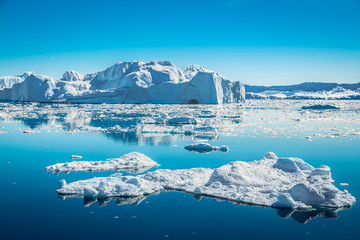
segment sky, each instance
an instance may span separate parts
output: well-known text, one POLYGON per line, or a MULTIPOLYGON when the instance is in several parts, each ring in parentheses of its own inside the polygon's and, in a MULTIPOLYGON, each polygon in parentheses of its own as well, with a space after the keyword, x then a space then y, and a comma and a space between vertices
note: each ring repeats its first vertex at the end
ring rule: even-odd
POLYGON ((146 61, 169 60, 182 69, 191 64, 197 64, 217 72, 229 79, 253 85, 282 85, 306 82, 327 82, 350 83, 360 82, 360 0, 209 0, 205 1, 191 0, 129 0, 125 1, 95 0, 80 1, 74 0, 0 0, 0 76, 17 75, 29 71, 59 79, 66 70, 74 70, 84 74, 103 70, 117 62, 135 60, 146 61))

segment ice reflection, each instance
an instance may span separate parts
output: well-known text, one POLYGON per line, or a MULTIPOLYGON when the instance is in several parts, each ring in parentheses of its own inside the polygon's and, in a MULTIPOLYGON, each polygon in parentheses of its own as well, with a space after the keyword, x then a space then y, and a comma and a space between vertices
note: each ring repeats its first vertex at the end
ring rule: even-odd
POLYGON ((315 138, 354 137, 360 136, 360 118, 357 101, 337 101, 336 105, 340 106, 340 110, 332 111, 311 111, 302 109, 303 105, 320 104, 336 104, 330 100, 282 100, 274 100, 270 101, 262 100, 251 100, 244 104, 201 105, 141 104, 137 105, 131 104, 50 104, 28 103, 0 103, 0 121, 21 121, 28 130, 45 131, 60 131, 73 133, 78 132, 91 132, 102 133, 114 140, 132 144, 147 144, 151 145, 162 144, 170 144, 176 139, 180 138, 196 140, 201 139, 216 140, 222 135, 239 135, 249 137, 300 137, 311 141, 315 138), (182 123, 174 124, 174 119, 189 119, 182 123))
POLYGON ((278 209, 277 212, 278 215, 283 218, 288 219, 291 217, 296 221, 300 223, 304 224, 318 217, 333 219, 339 218, 338 217, 337 213, 342 210, 347 209, 345 208, 331 208, 319 207, 315 207, 310 209, 299 210, 288 208, 282 209, 278 209))
POLYGON ((0 103, 0 120, 7 121, 15 120, 20 121, 29 129, 43 131, 60 131, 73 133, 78 132, 92 132, 101 133, 114 140, 132 144, 146 144, 153 145, 162 144, 166 145, 170 144, 179 138, 198 140, 196 139, 217 140, 223 128, 227 131, 232 129, 241 123, 242 119, 240 105, 230 105, 218 106, 200 105, 196 106, 184 105, 158 105, 146 104, 142 105, 120 104, 102 104, 98 105, 94 104, 90 105, 86 104, 48 104, 26 103, 0 103), (172 119, 191 119, 191 121, 174 123, 172 119))
MULTIPOLYGON (((301 209, 283 208, 275 210, 278 216, 285 219, 292 219, 299 223, 304 224, 308 223, 310 221, 319 217, 329 219, 338 219, 338 212, 349 208, 331 208, 316 206, 309 209, 301 209)), ((124 205, 138 205, 150 196, 156 195, 159 193, 154 193, 156 194, 127 197, 118 197, 98 198, 84 197, 81 195, 64 195, 58 194, 58 197, 64 200, 75 197, 84 199, 83 203, 84 207, 88 207, 92 205, 97 202, 99 207, 103 207, 113 200, 115 204, 119 206, 124 205)), ((218 201, 225 201, 230 202, 236 204, 240 206, 257 206, 238 202, 229 201, 222 199, 212 198, 218 201)), ((196 201, 200 201, 205 196, 199 195, 193 195, 196 201)))

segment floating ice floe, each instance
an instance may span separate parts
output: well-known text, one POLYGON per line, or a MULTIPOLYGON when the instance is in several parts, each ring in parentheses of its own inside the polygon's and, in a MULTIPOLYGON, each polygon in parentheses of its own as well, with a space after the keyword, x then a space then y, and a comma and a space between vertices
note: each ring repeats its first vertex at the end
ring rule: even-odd
POLYGON ((332 105, 328 105, 324 104, 326 105, 316 105, 304 106, 300 109, 307 110, 332 110, 330 109, 337 110, 341 108, 332 105))
POLYGON ((351 207, 357 199, 346 191, 341 191, 333 185, 330 168, 326 166, 315 168, 298 158, 287 157, 279 158, 273 153, 267 153, 265 157, 259 161, 245 162, 241 161, 231 162, 215 169, 198 168, 173 170, 161 169, 137 176, 123 176, 119 173, 106 177, 101 177, 78 181, 64 185, 56 191, 61 195, 70 195, 96 198, 117 197, 133 197, 151 194, 165 190, 173 190, 180 191, 243 203, 279 208, 290 208, 307 209, 313 206, 332 207, 351 207))
POLYGON ((30 130, 24 130, 23 133, 26 134, 31 134, 40 133, 38 131, 30 130))
POLYGON ((219 132, 217 128, 215 127, 209 126, 205 126, 197 127, 193 125, 187 124, 183 125, 144 125, 140 127, 140 132, 143 133, 163 133, 178 134, 195 135, 201 137, 201 136, 205 137, 214 138, 218 136, 219 132))
POLYGON ((193 117, 176 117, 172 118, 168 120, 167 121, 168 124, 197 124, 197 119, 193 117))
POLYGON ((140 173, 146 171, 152 167, 159 166, 156 162, 152 160, 148 157, 143 154, 136 152, 132 152, 122 156, 118 158, 108 159, 105 161, 71 161, 73 162, 60 163, 46 167, 45 170, 51 173, 67 172, 92 171, 90 172, 111 171, 122 171, 132 173, 140 173))
POLYGON ((206 143, 194 143, 196 144, 191 144, 184 147, 186 150, 199 153, 208 153, 213 151, 217 151, 228 152, 229 150, 230 149, 226 146, 211 146, 210 144, 206 143))
POLYGON ((82 156, 78 155, 71 155, 71 159, 82 159, 82 156))

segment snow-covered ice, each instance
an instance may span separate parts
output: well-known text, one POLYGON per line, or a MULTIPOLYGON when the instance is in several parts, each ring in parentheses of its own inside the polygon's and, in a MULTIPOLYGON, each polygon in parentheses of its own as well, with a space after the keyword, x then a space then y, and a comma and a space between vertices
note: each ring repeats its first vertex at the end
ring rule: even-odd
POLYGON ((238 202, 278 208, 295 208, 306 209, 312 206, 335 207, 350 207, 356 202, 355 198, 346 191, 341 191, 334 186, 330 168, 326 166, 315 168, 301 159, 292 157, 280 158, 273 153, 267 153, 265 157, 259 161, 245 162, 241 161, 231 162, 215 169, 199 168, 171 170, 161 169, 136 176, 123 176, 119 173, 106 177, 100 177, 75 182, 64 185, 56 191, 61 195, 71 195, 97 198, 110 197, 138 196, 151 194, 165 190, 173 190, 180 191, 238 202))
POLYGON ((133 173, 140 173, 146 171, 152 167, 159 166, 156 162, 151 159, 143 154, 136 152, 132 152, 122 156, 118 158, 108 159, 105 161, 75 161, 63 163, 59 163, 46 167, 45 170, 51 173, 67 172, 92 171, 90 172, 111 171, 123 171, 133 173))

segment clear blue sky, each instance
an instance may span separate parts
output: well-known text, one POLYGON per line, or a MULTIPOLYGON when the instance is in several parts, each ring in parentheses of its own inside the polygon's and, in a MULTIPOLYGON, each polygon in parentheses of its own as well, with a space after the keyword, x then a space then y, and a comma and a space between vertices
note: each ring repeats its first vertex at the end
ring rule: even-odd
POLYGON ((360 82, 360 0, 210 0, 204 1, 190 0, 147 0, 118 1, 102 0, 73 1, 65 0, 0 0, 0 76, 21 74, 26 71, 30 71, 59 78, 65 70, 75 70, 83 74, 102 70, 118 61, 135 60, 170 60, 182 69, 191 64, 197 64, 216 71, 232 80, 240 80, 246 83, 267 85, 300 83, 306 81, 347 82, 360 82))

